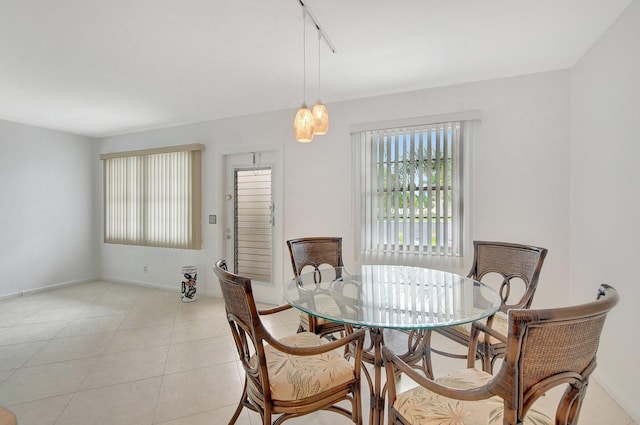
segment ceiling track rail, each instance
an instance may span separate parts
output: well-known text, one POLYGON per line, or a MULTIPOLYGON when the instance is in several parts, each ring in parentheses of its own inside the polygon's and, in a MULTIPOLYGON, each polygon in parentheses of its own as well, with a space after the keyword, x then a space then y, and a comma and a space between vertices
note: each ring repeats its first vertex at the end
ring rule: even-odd
POLYGON ((333 53, 337 52, 336 48, 330 40, 326 32, 322 28, 318 20, 313 13, 310 7, 306 4, 304 0, 296 0, 300 5, 306 12, 306 14, 311 20, 317 29, 320 37, 322 38, 333 53))

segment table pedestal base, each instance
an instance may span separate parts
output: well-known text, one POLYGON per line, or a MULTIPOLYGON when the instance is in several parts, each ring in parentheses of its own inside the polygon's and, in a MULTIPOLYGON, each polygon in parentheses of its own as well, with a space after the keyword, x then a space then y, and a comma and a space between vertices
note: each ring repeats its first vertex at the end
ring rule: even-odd
MULTIPOLYGON (((363 363, 373 365, 373 377, 363 365, 363 372, 368 382, 370 393, 370 406, 369 425, 384 425, 384 420, 386 384, 382 383, 383 368, 384 366, 381 352, 381 348, 385 343, 384 328, 369 328, 369 344, 363 355, 363 363)), ((433 378, 433 374, 430 355, 431 330, 414 330, 410 331, 386 330, 390 332, 395 332, 403 338, 402 344, 406 347, 406 351, 399 355, 405 362, 418 366, 428 378, 433 378)), ((348 332, 352 331, 347 327, 348 332)))

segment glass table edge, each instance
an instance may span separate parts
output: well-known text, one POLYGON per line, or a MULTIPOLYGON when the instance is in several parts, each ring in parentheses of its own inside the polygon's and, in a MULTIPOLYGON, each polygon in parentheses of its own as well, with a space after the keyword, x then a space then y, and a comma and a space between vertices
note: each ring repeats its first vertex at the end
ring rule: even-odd
MULTIPOLYGON (((285 283, 283 287, 284 297, 285 302, 289 303, 293 308, 311 316, 334 322, 357 327, 377 328, 407 330, 419 330, 444 328, 462 325, 475 322, 491 316, 500 310, 501 305, 499 296, 495 290, 486 284, 466 276, 457 275, 462 278, 471 280, 477 285, 488 289, 496 294, 497 298, 496 303, 490 308, 472 317, 466 317, 462 319, 449 322, 416 324, 396 323, 377 323, 352 320, 342 317, 338 317, 325 314, 305 308, 288 299, 286 295, 288 287, 299 282, 302 276, 296 277, 285 283)), ((350 271, 345 267, 340 267, 348 273, 350 271)), ((445 273, 456 274, 449 272, 443 272, 445 273)), ((384 267, 389 265, 379 265, 384 267)))

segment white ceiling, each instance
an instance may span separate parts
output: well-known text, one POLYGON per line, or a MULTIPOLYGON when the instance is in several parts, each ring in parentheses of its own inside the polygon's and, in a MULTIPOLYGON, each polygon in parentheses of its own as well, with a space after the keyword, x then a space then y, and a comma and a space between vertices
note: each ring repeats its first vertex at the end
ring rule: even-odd
MULTIPOLYGON (((0 119, 98 137, 233 116, 298 107, 302 101, 303 28, 302 9, 296 0, 0 0, 0 119)), ((499 0, 305 0, 337 49, 335 55, 322 43, 322 100, 326 103, 383 94, 571 67, 633 0, 547 0, 529 1, 499 0)), ((318 43, 316 29, 307 20, 307 104, 317 101, 318 43)))

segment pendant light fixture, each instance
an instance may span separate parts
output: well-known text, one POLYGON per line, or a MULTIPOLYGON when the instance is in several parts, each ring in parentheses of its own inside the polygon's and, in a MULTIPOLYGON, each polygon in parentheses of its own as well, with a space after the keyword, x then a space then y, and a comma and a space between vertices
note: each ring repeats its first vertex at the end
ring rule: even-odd
POLYGON ((313 124, 314 122, 312 111, 306 106, 306 8, 303 6, 303 86, 303 101, 302 105, 295 115, 294 124, 294 131, 295 137, 298 142, 305 143, 311 142, 313 138, 314 132, 313 124))
POLYGON ((320 101, 321 83, 321 43, 322 33, 318 28, 318 100, 312 110, 314 125, 314 135, 323 135, 327 133, 329 124, 329 115, 326 106, 320 101))
POLYGON ((320 70, 321 66, 320 57, 320 44, 322 38, 334 54, 336 50, 314 15, 311 9, 305 4, 305 0, 296 0, 303 9, 303 103, 300 109, 298 110, 294 119, 294 133, 297 141, 303 143, 312 141, 314 134, 323 135, 328 131, 329 119, 327 110, 320 100, 320 70), (318 103, 313 107, 313 111, 308 108, 306 104, 306 25, 307 15, 315 26, 318 32, 318 103))

